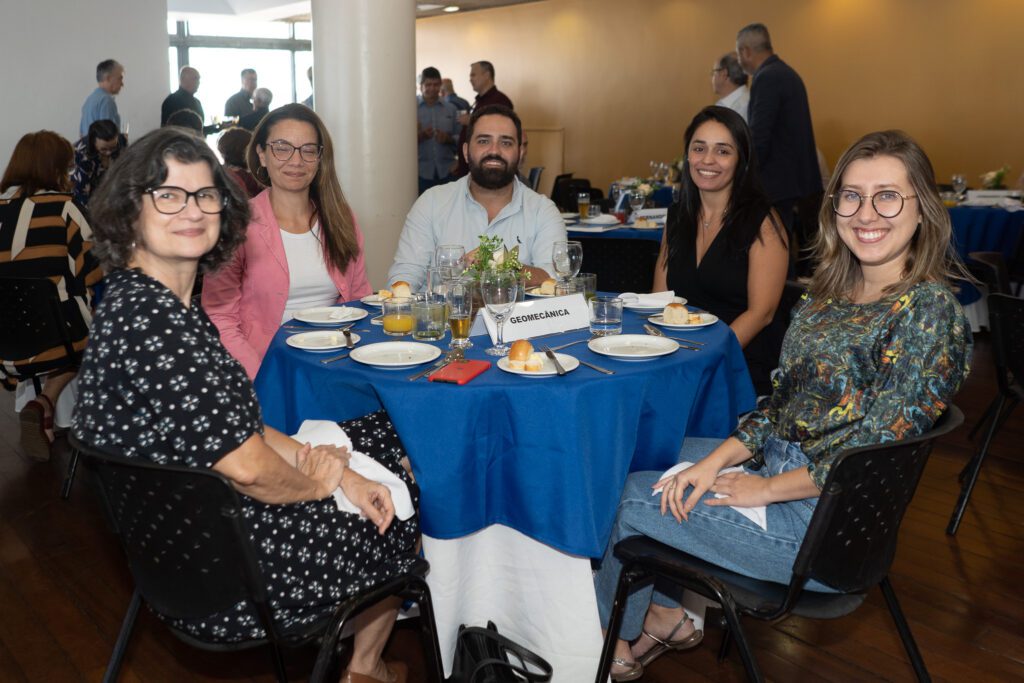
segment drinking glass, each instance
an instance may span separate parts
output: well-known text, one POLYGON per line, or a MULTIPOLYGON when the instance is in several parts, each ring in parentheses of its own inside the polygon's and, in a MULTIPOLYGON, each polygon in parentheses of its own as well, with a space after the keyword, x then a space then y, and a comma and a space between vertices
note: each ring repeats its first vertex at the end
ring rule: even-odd
POLYGON ((583 293, 585 297, 588 301, 596 295, 597 283, 597 275, 593 273, 579 273, 575 280, 578 284, 576 291, 583 293))
POLYGON ((384 334, 391 336, 403 336, 412 332, 414 325, 412 310, 413 297, 393 297, 382 301, 382 320, 384 334))
POLYGON ((451 279, 461 277, 465 269, 465 248, 461 245, 448 244, 438 246, 435 251, 435 263, 437 268, 441 269, 442 275, 444 279, 451 279))
POLYGON ((629 203, 632 213, 631 215, 642 209, 646 201, 646 196, 638 190, 631 190, 629 196, 629 203))
POLYGON ((583 256, 582 245, 580 241, 556 241, 552 248, 552 259, 554 270, 560 281, 564 282, 573 277, 580 271, 583 256))
POLYGON ((606 336, 622 334, 622 320, 623 304, 622 299, 616 297, 596 296, 590 299, 590 331, 593 336, 606 336))
POLYGON ((590 206, 591 198, 589 191, 585 192, 579 192, 577 196, 577 205, 580 222, 588 218, 590 206))
POLYGON ((472 321, 474 283, 472 279, 467 278, 450 281, 445 298, 448 308, 448 321, 451 332, 451 340, 450 349, 467 349, 473 346, 469 338, 469 333, 472 321))
POLYGON ((443 336, 446 322, 445 307, 445 298, 427 292, 423 300, 413 302, 412 311, 414 322, 413 338, 419 340, 440 340, 443 336))
POLYGON ((967 188, 967 183, 966 176, 962 174, 954 174, 952 177, 952 188, 958 197, 962 197, 967 188))
POLYGON ((485 271, 481 277, 480 284, 482 297, 485 305, 497 324, 497 344, 485 350, 488 355, 503 356, 508 355, 509 349, 508 345, 504 344, 503 333, 504 322, 515 304, 519 287, 519 280, 516 274, 503 271, 485 271))

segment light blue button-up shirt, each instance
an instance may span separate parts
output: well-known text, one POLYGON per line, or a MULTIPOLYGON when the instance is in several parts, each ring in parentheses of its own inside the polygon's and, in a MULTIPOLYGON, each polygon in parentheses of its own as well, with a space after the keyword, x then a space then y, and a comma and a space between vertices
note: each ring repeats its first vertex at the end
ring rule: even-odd
POLYGON ((433 137, 418 142, 418 176, 426 179, 444 179, 450 177, 450 170, 455 160, 456 146, 459 135, 458 113, 454 106, 441 98, 433 105, 428 105, 422 97, 418 98, 417 117, 420 129, 431 129, 449 134, 452 138, 449 143, 442 144, 433 137))
POLYGON ((388 273, 388 284, 398 280, 406 280, 415 292, 422 290, 426 282, 426 270, 433 261, 436 247, 443 244, 462 244, 468 252, 478 247, 480 235, 499 235, 509 249, 519 244, 519 258, 522 263, 553 273, 552 250, 554 242, 566 239, 566 228, 558 209, 550 199, 532 190, 515 178, 512 199, 489 224, 485 206, 475 200, 469 190, 469 176, 458 180, 429 189, 417 199, 407 216, 392 265, 388 273))
POLYGON ((115 100, 111 95, 101 88, 97 87, 86 99, 81 109, 80 134, 84 138, 88 133, 89 126, 95 121, 106 119, 112 120, 120 131, 121 121, 115 100))

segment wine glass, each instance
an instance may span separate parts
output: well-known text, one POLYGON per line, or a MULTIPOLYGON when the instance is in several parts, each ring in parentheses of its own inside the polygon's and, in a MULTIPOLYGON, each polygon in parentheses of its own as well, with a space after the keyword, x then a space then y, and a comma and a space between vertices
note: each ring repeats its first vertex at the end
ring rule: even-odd
POLYGON ((503 341, 503 328, 505 320, 516 302, 519 285, 519 280, 516 274, 505 271, 491 271, 483 272, 480 281, 481 293, 485 306, 497 324, 497 344, 485 350, 488 355, 503 356, 508 355, 509 347, 503 341))
POLYGON ((451 332, 451 349, 468 349, 474 345, 469 339, 469 332, 472 321, 474 281, 469 278, 453 280, 449 283, 446 294, 446 301, 448 309, 448 321, 451 332))
POLYGON ((631 210, 631 219, 635 214, 636 212, 643 208, 643 207, 646 202, 646 195, 640 191, 635 189, 630 191, 629 198, 629 203, 631 210))
POLYGON ((962 174, 954 174, 952 177, 952 187, 958 198, 961 198, 967 189, 967 183, 966 176, 962 174))
POLYGON ((446 279, 460 278, 465 270, 466 264, 465 258, 466 252, 465 247, 461 245, 449 244, 438 246, 435 251, 435 263, 436 267, 442 269, 442 276, 446 279))
POLYGON ((556 241, 552 248, 552 260, 555 273, 562 284, 574 277, 579 273, 582 263, 583 254, 581 241, 556 241))

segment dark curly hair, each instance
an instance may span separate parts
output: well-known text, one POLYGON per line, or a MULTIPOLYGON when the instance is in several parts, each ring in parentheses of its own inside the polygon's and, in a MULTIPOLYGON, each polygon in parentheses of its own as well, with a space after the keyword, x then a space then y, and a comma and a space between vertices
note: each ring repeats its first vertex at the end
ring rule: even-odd
POLYGON ((199 266, 202 272, 214 270, 230 258, 245 239, 245 233, 249 220, 249 209, 247 199, 230 179, 212 151, 204 141, 188 131, 174 127, 163 127, 143 136, 124 151, 106 174, 103 182, 90 201, 90 220, 93 230, 93 251, 107 270, 127 268, 132 257, 135 243, 140 238, 139 223, 146 189, 161 185, 168 176, 167 158, 186 164, 205 162, 211 169, 215 185, 224 195, 226 202, 222 212, 219 238, 215 246, 200 259, 199 266))

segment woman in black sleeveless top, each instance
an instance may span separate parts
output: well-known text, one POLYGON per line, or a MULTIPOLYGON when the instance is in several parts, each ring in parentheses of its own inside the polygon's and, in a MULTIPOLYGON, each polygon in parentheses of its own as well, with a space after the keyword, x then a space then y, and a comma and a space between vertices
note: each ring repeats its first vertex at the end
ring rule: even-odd
POLYGON ((697 114, 685 132, 686 154, 680 201, 670 208, 653 284, 653 291, 672 289, 692 305, 712 313, 731 326, 743 349, 758 394, 771 394, 770 373, 776 366, 787 321, 775 317, 784 286, 788 265, 787 237, 757 178, 750 131, 743 119, 731 109, 710 105, 697 114))

